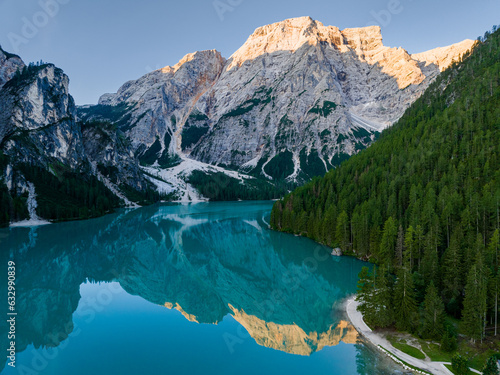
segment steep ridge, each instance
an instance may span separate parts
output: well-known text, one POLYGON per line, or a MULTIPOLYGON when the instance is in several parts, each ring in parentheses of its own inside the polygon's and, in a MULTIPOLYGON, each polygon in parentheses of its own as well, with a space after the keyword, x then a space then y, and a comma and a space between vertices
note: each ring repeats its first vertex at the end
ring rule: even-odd
MULTIPOLYGON (((99 105, 113 106, 126 104, 133 108, 129 111, 130 119, 123 125, 131 127, 126 132, 127 136, 131 139, 134 152, 138 152, 139 156, 145 153, 138 148, 148 145, 152 145, 158 138, 162 147, 161 152, 175 153, 175 148, 168 140, 177 129, 175 124, 184 122, 194 103, 214 82, 218 77, 225 62, 219 52, 214 50, 198 52, 186 55, 173 67, 168 66, 162 69, 150 73, 135 81, 130 81, 121 87, 116 94, 105 94, 99 100, 99 105)), ((83 109, 82 114, 83 119, 87 120, 89 115, 83 109)))

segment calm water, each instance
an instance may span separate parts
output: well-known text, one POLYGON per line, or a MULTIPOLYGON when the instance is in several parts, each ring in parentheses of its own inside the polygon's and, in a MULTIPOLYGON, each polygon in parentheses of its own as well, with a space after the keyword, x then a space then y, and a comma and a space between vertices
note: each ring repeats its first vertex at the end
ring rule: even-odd
POLYGON ((328 249, 309 240, 271 231, 267 227, 272 202, 237 202, 155 206, 111 215, 93 220, 56 224, 34 228, 17 228, 0 230, 1 296, 6 317, 7 260, 15 260, 17 277, 16 368, 7 367, 8 329, 5 317, 1 319, 0 334, 2 374, 178 374, 392 374, 398 372, 391 363, 363 343, 345 317, 342 307, 342 300, 355 291, 356 277, 364 263, 351 258, 330 257, 328 249))

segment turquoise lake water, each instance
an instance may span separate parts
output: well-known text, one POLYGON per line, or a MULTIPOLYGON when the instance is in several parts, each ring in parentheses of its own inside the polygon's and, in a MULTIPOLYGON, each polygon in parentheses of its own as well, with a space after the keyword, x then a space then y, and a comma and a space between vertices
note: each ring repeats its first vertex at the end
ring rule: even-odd
POLYGON ((7 313, 7 264, 10 259, 16 263, 16 368, 9 367, 6 354, 9 347, 7 317, 0 323, 1 374, 97 375, 106 374, 364 374, 388 374, 401 373, 391 362, 370 346, 366 345, 346 319, 342 304, 346 297, 355 292, 357 275, 364 263, 353 258, 331 256, 329 249, 310 240, 268 230, 268 223, 272 202, 226 202, 189 205, 162 205, 120 212, 93 220, 62 223, 30 228, 0 229, 1 298, 5 318, 7 313))

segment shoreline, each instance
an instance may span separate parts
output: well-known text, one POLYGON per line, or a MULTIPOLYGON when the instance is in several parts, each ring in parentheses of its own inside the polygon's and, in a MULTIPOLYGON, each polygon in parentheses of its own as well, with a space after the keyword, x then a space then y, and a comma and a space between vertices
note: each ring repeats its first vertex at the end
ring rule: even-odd
MULTIPOLYGON (((116 214, 120 212, 120 210, 131 211, 142 208, 151 207, 157 205, 162 205, 169 206, 180 205, 184 206, 189 205, 193 205, 205 203, 244 203, 267 202, 273 202, 276 200, 238 200, 216 201, 205 201, 201 200, 197 201, 160 201, 144 206, 126 206, 116 207, 112 210, 101 215, 84 218, 69 218, 53 221, 42 219, 32 220, 34 219, 27 219, 20 221, 10 222, 4 226, 0 225, 0 229, 21 228, 28 228, 61 223, 81 221, 90 220, 104 217, 104 216, 116 214)), ((271 230, 270 224, 264 221, 271 230)))
POLYGON ((27 219, 29 220, 24 220, 16 222, 10 222, 8 228, 19 227, 33 227, 47 225, 53 224, 50 221, 41 219, 27 219))
MULTIPOLYGON (((445 367, 445 364, 449 365, 452 363, 446 362, 441 362, 421 360, 411 356, 393 347, 391 343, 379 334, 373 332, 366 324, 361 313, 357 309, 358 303, 355 299, 355 297, 351 297, 345 302, 345 307, 348 318, 360 335, 367 339, 374 346, 399 364, 405 367, 405 364, 400 362, 400 359, 410 365, 435 375, 453 375, 453 373, 445 367)), ((414 369, 408 368, 408 370, 416 372, 414 369)), ((481 374, 480 372, 473 370, 475 372, 481 374)))

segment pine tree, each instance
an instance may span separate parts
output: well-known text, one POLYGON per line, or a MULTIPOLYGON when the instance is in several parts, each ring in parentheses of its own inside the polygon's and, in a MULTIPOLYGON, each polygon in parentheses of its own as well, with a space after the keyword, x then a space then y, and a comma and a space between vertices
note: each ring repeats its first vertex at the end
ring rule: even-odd
POLYGON ((453 371, 454 369, 455 374, 460 375, 468 375, 469 371, 468 360, 464 357, 458 354, 457 354, 452 357, 452 362, 451 360, 453 371))
POLYGON ((455 351, 457 348, 457 341, 456 336, 448 326, 445 330, 441 340, 441 350, 449 353, 455 351))
POLYGON ((413 270, 414 262, 414 231, 413 226, 410 225, 406 231, 405 236, 404 243, 405 253, 404 251, 404 256, 409 262, 409 266, 410 270, 413 270))
POLYGON ((347 213, 343 210, 337 218, 336 231, 336 239, 342 250, 346 251, 349 243, 349 221, 347 213))
POLYGON ((404 247, 405 237, 403 227, 400 225, 398 229, 398 234, 396 242, 395 255, 395 262, 396 267, 402 267, 403 265, 403 259, 404 247))
POLYGON ((422 254, 424 246, 424 231, 422 226, 418 224, 415 228, 414 236, 415 258, 418 262, 418 270, 420 271, 421 260, 422 258, 422 254))
POLYGON ((364 316, 367 321, 371 321, 374 308, 373 304, 374 288, 374 283, 373 274, 370 272, 368 267, 363 267, 361 271, 358 275, 359 279, 357 285, 358 290, 357 295, 357 301, 359 302, 358 309, 364 316))
POLYGON ((500 234, 499 229, 496 229, 493 234, 488 245, 487 250, 487 262, 491 267, 492 272, 496 272, 500 265, 500 234))
POLYGON ((424 298, 423 316, 422 333, 427 337, 437 339, 442 336, 444 327, 444 305, 436 287, 432 281, 427 289, 425 299, 424 298))
POLYGON ((382 265, 392 265, 392 261, 395 250, 396 241, 398 232, 395 220, 391 216, 385 222, 380 245, 379 256, 379 260, 382 265))
POLYGON ((391 276, 386 269, 378 268, 375 278, 375 285, 376 287, 373 300, 374 304, 373 324, 378 327, 389 327, 393 322, 393 303, 392 298, 393 292, 391 282, 391 276))
POLYGON ((398 270, 394 291, 394 312, 396 323, 396 327, 400 330, 404 330, 413 331, 417 314, 417 306, 414 295, 414 287, 411 272, 406 268, 402 268, 398 270))
POLYGON ((484 336, 484 331, 486 320, 487 296, 487 279, 485 273, 481 254, 479 254, 476 262, 472 267, 469 272, 465 289, 464 308, 462 313, 463 315, 463 329, 465 334, 471 338, 471 341, 482 340, 484 336))
POLYGON ((494 336, 497 336, 498 330, 498 310, 500 302, 500 270, 498 270, 496 275, 492 274, 490 278, 490 285, 489 289, 491 298, 490 298, 493 317, 494 329, 494 336))
POLYGON ((489 357, 482 371, 483 375, 498 375, 500 374, 499 369, 497 364, 497 360, 496 356, 493 356, 489 357))
POLYGON ((439 279, 439 259, 438 255, 437 250, 432 243, 431 239, 429 239, 425 251, 424 256, 421 263, 421 272, 424 278, 425 285, 429 285, 432 282, 438 285, 439 279))
POLYGON ((446 303, 446 308, 449 313, 458 317, 460 312, 461 295, 463 290, 464 280, 462 262, 462 255, 461 244, 462 238, 460 229, 455 229, 452 234, 450 241, 450 246, 444 253, 442 261, 442 270, 443 277, 442 281, 443 289, 443 293, 446 303))

